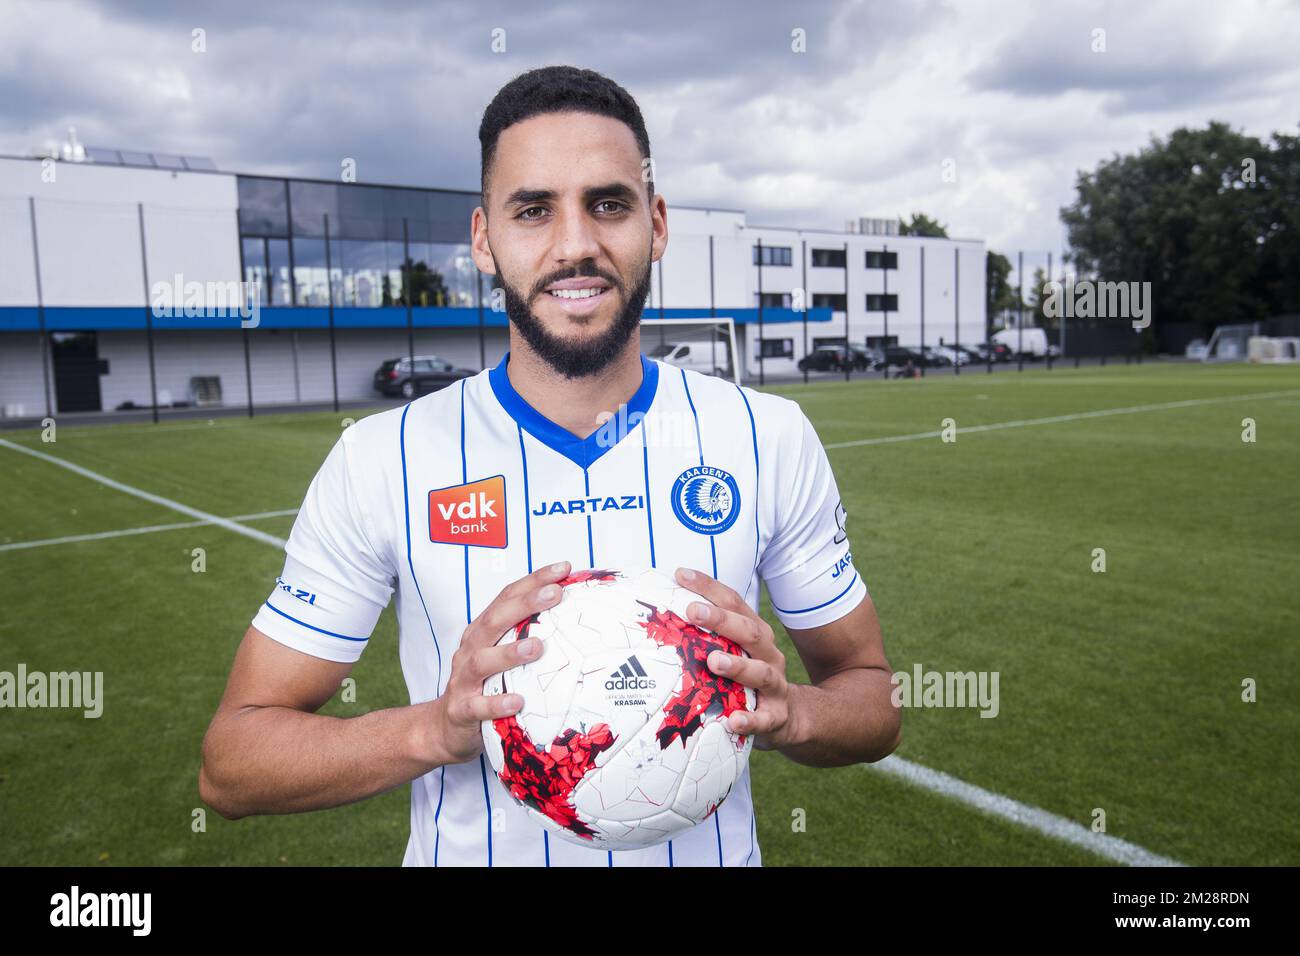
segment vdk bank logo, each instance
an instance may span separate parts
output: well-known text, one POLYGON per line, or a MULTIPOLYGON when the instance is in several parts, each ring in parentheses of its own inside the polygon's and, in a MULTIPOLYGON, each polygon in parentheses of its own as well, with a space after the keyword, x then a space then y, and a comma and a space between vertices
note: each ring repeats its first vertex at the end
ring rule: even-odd
POLYGON ((505 548, 507 543, 507 523, 505 503, 505 480, 503 474, 489 478, 430 491, 428 499, 429 515, 429 535, 432 542, 499 548, 505 548))
POLYGON ((738 485, 733 476, 725 470, 707 466, 697 466, 682 472, 674 482, 671 492, 673 509, 676 516, 686 527, 703 534, 717 534, 729 529, 739 516, 740 500, 738 485))

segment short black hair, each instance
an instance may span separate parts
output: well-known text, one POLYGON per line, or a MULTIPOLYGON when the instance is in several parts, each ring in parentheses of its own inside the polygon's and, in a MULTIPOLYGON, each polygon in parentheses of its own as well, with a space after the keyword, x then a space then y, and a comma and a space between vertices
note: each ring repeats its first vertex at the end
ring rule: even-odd
MULTIPOLYGON (((484 111, 479 130, 481 149, 481 190, 483 203, 487 203, 487 181, 500 134, 512 125, 541 114, 576 111, 608 116, 626 124, 634 134, 643 160, 650 158, 650 144, 643 117, 635 100, 624 88, 600 73, 567 65, 555 65, 533 69, 516 77, 500 89, 484 111)), ((653 197, 654 185, 652 179, 648 183, 648 196, 653 197)))

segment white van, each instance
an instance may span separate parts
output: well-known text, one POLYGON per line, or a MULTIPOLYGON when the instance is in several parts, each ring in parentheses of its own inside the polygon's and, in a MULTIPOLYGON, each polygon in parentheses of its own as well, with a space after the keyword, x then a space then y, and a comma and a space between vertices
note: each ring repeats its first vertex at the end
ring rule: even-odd
POLYGON ((693 342, 667 342, 657 346, 647 353, 648 357, 660 360, 672 365, 708 375, 726 376, 730 367, 729 354, 729 344, 723 340, 713 343, 706 341, 693 342))
POLYGON ((1045 358, 1049 351, 1047 336, 1045 329, 1034 327, 1027 327, 1022 329, 1009 328, 1001 330, 993 334, 992 339, 994 343, 1003 345, 1010 349, 1013 355, 1022 353, 1026 356, 1034 358, 1045 358))

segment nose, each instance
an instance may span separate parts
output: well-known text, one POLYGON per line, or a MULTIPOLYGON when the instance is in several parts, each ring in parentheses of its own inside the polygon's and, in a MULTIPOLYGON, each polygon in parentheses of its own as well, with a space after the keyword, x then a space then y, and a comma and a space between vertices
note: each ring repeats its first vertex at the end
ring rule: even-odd
POLYGON ((595 260, 599 254, 599 248, 594 227, 585 209, 566 207, 561 210, 556 225, 554 243, 554 255, 557 261, 570 265, 576 266, 585 259, 595 260))

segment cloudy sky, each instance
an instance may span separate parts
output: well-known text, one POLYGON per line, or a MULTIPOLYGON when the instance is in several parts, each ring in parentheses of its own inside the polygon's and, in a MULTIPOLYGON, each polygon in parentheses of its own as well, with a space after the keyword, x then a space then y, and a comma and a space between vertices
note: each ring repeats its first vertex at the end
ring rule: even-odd
POLYGON ((982 238, 1000 251, 1060 252, 1064 239, 1057 210, 1072 199, 1076 173, 1178 127, 1219 119, 1259 136, 1300 123, 1300 4, 1278 0, 1080 0, 1060 3, 965 0, 681 0, 572 2, 231 0, 220 3, 2 0, 0 18, 0 153, 24 155, 75 125, 82 143, 211 156, 222 170, 337 177, 344 157, 356 159, 359 181, 478 188, 478 127, 483 108, 505 81, 534 66, 565 62, 605 72, 636 96, 647 122, 661 191, 672 204, 746 209, 751 223, 841 229, 848 218, 924 211, 947 223, 953 236, 982 238), (806 52, 792 50, 794 30, 806 37, 806 52), (194 52, 194 30, 202 30, 204 52, 194 52))

